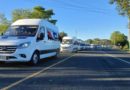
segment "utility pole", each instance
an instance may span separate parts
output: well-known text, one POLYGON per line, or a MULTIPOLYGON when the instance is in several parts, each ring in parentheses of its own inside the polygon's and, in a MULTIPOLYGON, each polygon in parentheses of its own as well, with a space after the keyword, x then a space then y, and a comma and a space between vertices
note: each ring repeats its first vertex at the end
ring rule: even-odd
POLYGON ((130 17, 128 17, 128 37, 129 47, 129 51, 130 49, 130 17))
POLYGON ((76 38, 78 38, 78 34, 77 30, 75 30, 76 38))
POLYGON ((116 34, 114 37, 114 48, 116 45, 116 34))

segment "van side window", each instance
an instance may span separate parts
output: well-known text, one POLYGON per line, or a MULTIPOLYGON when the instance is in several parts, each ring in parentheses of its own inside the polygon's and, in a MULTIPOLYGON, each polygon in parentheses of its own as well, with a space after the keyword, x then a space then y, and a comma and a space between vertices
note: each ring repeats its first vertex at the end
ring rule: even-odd
POLYGON ((59 33, 53 32, 54 40, 59 40, 59 35, 57 34, 59 33))
POLYGON ((43 33, 45 36, 45 27, 41 27, 40 29, 41 33, 43 33))
POLYGON ((37 38, 40 38, 42 36, 44 40, 45 34, 45 28, 44 27, 40 27, 39 34, 38 32, 37 38))
POLYGON ((59 40, 59 34, 58 33, 51 29, 47 28, 47 32, 48 40, 60 41, 59 40))
POLYGON ((47 28, 47 32, 48 40, 54 40, 51 30, 47 28))

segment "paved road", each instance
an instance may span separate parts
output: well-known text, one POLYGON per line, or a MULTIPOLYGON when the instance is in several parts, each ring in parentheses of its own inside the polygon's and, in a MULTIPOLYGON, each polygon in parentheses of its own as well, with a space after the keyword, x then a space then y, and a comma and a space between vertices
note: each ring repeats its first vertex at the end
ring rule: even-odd
POLYGON ((48 58, 50 59, 44 59, 39 65, 32 67, 33 66, 28 66, 25 64, 14 63, 14 64, 9 63, 5 64, 0 64, 0 88, 4 90, 4 89, 15 90, 130 90, 130 54, 121 52, 120 51, 110 50, 100 50, 92 51, 86 50, 88 51, 83 51, 79 52, 76 54, 66 53, 62 53, 59 57, 58 59, 48 58))

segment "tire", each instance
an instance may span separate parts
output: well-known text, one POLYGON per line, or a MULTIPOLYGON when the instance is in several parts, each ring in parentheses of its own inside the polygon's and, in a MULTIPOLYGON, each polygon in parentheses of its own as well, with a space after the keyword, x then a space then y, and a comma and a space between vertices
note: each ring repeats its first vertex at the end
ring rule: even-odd
POLYGON ((40 60, 40 56, 38 52, 34 52, 32 56, 30 61, 30 65, 37 65, 40 60))

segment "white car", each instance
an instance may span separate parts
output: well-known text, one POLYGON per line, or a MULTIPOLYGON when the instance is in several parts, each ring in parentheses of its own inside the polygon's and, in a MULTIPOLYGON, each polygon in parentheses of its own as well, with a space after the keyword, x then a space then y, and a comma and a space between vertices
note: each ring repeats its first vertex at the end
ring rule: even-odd
POLYGON ((48 57, 57 56, 59 52, 60 48, 60 41, 58 40, 59 34, 57 27, 49 22, 45 20, 41 19, 22 19, 13 23, 5 33, 0 38, 0 61, 9 62, 29 62, 32 64, 37 64, 40 59, 48 57))

